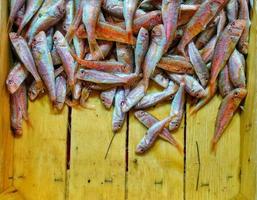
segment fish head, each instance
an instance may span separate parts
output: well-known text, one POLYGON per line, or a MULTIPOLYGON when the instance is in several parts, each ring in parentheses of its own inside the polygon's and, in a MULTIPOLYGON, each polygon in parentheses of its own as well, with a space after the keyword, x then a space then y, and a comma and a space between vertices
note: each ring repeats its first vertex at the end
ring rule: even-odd
POLYGON ((148 40, 149 38, 149 34, 148 30, 143 27, 142 27, 139 32, 138 34, 141 38, 141 40, 148 40))
POLYGON ((40 31, 33 39, 31 45, 32 49, 36 48, 37 45, 42 43, 45 42, 46 42, 47 38, 46 40, 46 35, 44 31, 40 31))
POLYGON ((138 154, 143 154, 146 150, 144 146, 142 145, 140 144, 142 143, 139 143, 136 148, 135 153, 138 154))
POLYGON ((13 32, 10 32, 9 35, 10 40, 13 41, 14 41, 20 38, 21 36, 20 37, 17 33, 13 32))
POLYGON ((33 85, 29 88, 28 95, 31 101, 34 101, 38 96, 43 94, 44 92, 45 94, 45 90, 41 88, 39 88, 35 85, 33 85))
POLYGON ((247 90, 243 88, 237 88, 233 90, 232 93, 234 99, 239 99, 241 102, 242 98, 243 100, 247 94, 247 90))
POLYGON ((134 114, 136 118, 140 119, 146 115, 146 112, 142 110, 139 110, 134 113, 134 114))
POLYGON ((9 79, 7 79, 6 82, 7 87, 10 92, 13 93, 17 90, 19 86, 16 84, 15 80, 9 79))
POLYGON ((113 132, 116 132, 121 129, 123 122, 123 120, 118 120, 114 122, 113 121, 112 128, 113 132))
POLYGON ((58 3, 54 12, 54 16, 57 18, 61 18, 65 13, 66 12, 65 7, 65 2, 64 1, 62 2, 59 4, 58 3))
POLYGON ((16 128, 13 127, 11 128, 15 136, 21 136, 22 134, 22 128, 20 127, 14 127, 16 128))
POLYGON ((160 25, 157 25, 153 28, 151 33, 152 41, 154 42, 158 42, 158 43, 165 39, 166 40, 165 32, 164 27, 162 24, 158 24, 160 25))
POLYGON ((58 44, 59 45, 64 44, 62 43, 66 40, 65 39, 63 35, 60 31, 56 31, 53 37, 54 44, 58 44))
POLYGON ((233 36, 235 36, 240 37, 242 33, 246 26, 246 20, 238 19, 239 20, 234 20, 234 21, 230 23, 229 29, 229 33, 233 36))

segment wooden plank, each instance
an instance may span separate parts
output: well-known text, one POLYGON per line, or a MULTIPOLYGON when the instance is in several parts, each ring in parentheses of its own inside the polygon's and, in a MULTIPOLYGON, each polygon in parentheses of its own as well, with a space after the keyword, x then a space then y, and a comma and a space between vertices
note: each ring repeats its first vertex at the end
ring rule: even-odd
POLYGON ((52 199, 61 200, 65 198, 66 165, 66 158, 67 122, 68 118, 67 109, 66 107, 61 114, 54 113, 47 96, 46 96, 41 99, 29 104, 29 116, 33 127, 28 126, 24 121, 23 127, 24 133, 20 138, 15 139, 14 146, 14 185, 26 200, 42 199, 52 199))
POLYGON ((186 180, 185 191, 186 199, 230 199, 238 194, 239 190, 239 176, 240 170, 239 166, 240 154, 240 118, 239 114, 235 114, 234 118, 218 143, 216 154, 211 152, 211 140, 213 136, 216 116, 218 109, 221 100, 216 96, 210 103, 195 115, 191 116, 187 116, 187 125, 186 130, 187 134, 186 143, 186 180), (196 142, 198 143, 200 159, 200 171, 199 175, 198 188, 197 187, 197 181, 199 166, 196 142))
POLYGON ((7 188, 12 185, 12 178, 11 180, 13 169, 13 138, 10 129, 10 117, 9 96, 5 86, 5 81, 7 74, 9 70, 9 45, 7 32, 6 27, 7 27, 8 5, 8 1, 4 1, 0 3, 0 30, 2 30, 0 33, 0 60, 1 64, 0 71, 0 98, 1 96, 0 110, 0 148, 0 192, 4 191, 7 188))
POLYGON ((24 200, 24 199, 17 189, 13 187, 10 187, 2 193, 0 195, 0 199, 3 200, 24 200))
POLYGON ((248 82, 247 87, 248 91, 248 95, 246 99, 244 107, 245 111, 242 113, 241 122, 241 135, 242 139, 241 144, 242 144, 241 151, 241 165, 242 169, 241 178, 241 193, 248 199, 257 199, 257 178, 256 173, 257 173, 256 169, 257 157, 257 108, 257 80, 256 78, 257 72, 256 68, 257 64, 256 56, 257 52, 257 37, 256 32, 257 18, 256 13, 257 15, 257 5, 255 2, 255 6, 252 12, 253 15, 250 34, 249 50, 249 54, 247 60, 247 80, 248 82))
MULTIPOLYGON (((152 148, 144 155, 139 156, 134 153, 137 145, 147 130, 134 116, 133 112, 131 111, 129 121, 129 143, 128 150, 129 154, 128 161, 127 184, 127 199, 174 199, 178 200, 183 199, 183 156, 171 145, 161 139, 158 139, 152 148)), ((166 103, 147 110, 152 114, 159 119, 162 119, 168 116, 170 111, 170 103, 166 103)), ((182 121, 181 127, 174 134, 177 140, 183 145, 184 125, 182 121)), ((156 91, 157 89, 156 85, 149 90, 156 91)))
POLYGON ((71 150, 71 158, 69 186, 69 200, 78 199, 124 199, 125 193, 125 148, 126 124, 124 124, 123 129, 115 136, 106 161, 104 158, 108 145, 113 135, 111 127, 112 111, 106 110, 100 101, 98 94, 93 94, 90 98, 88 102, 89 105, 95 105, 95 110, 82 109, 72 109, 71 150))

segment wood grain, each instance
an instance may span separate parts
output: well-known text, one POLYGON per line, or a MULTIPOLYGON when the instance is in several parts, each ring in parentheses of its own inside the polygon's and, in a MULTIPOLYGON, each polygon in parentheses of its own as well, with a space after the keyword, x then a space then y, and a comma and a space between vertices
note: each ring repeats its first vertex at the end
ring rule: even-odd
POLYGON ((46 96, 41 99, 29 104, 29 115, 32 127, 28 126, 24 121, 23 128, 24 131, 22 137, 15 139, 14 146, 14 185, 19 191, 22 196, 27 200, 42 199, 49 199, 62 200, 65 198, 66 166, 66 142, 67 124, 68 116, 66 107, 61 114, 54 113, 50 105, 49 98, 46 96))
POLYGON ((17 189, 13 187, 8 187, 10 188, 7 188, 4 192, 0 194, 0 199, 3 200, 24 200, 24 199, 17 189))
POLYGON ((1 29, 0 36, 0 60, 1 64, 0 69, 0 95, 1 99, 0 110, 0 164, 0 192, 1 192, 11 186, 12 182, 13 162, 13 137, 10 130, 10 114, 9 99, 9 95, 5 86, 5 80, 7 76, 9 69, 9 45, 7 32, 6 27, 7 27, 8 5, 8 1, 2 1, 0 4, 0 31, 1 29))
POLYGON ((256 57, 257 51, 257 32, 256 27, 257 23, 257 19, 256 12, 257 14, 256 1, 255 6, 251 13, 253 17, 251 26, 249 48, 249 54, 247 60, 247 80, 248 82, 247 87, 248 91, 248 95, 245 102, 244 109, 245 110, 242 114, 241 119, 241 164, 242 171, 241 176, 241 193, 248 199, 257 199, 257 178, 256 174, 257 152, 257 94, 257 78, 256 80, 257 69, 256 71, 257 63, 256 57))
MULTIPOLYGON (((129 121, 129 146, 128 150, 129 154, 128 161, 127 184, 126 188, 127 192, 127 199, 149 199, 147 200, 156 199, 170 199, 183 200, 183 157, 177 150, 177 149, 161 139, 158 139, 152 148, 144 155, 139 156, 134 153, 137 145, 145 133, 147 129, 135 118, 133 113, 131 111, 129 121)), ((168 116, 170 111, 170 103, 165 103, 149 110, 157 119, 162 119, 168 116)), ((184 126, 183 121, 181 127, 174 134, 177 140, 183 145, 184 126)), ((150 91, 157 91, 157 86, 153 86, 150 91)))
POLYGON ((92 98, 91 96, 87 104, 95 106, 95 110, 84 109, 72 109, 72 115, 71 148, 71 158, 69 186, 69 200, 78 199, 124 199, 125 195, 125 148, 126 126, 126 122, 122 129, 115 137, 109 152, 107 159, 104 159, 108 145, 113 135, 111 127, 112 111, 106 110, 100 100, 98 95, 94 94, 92 98))
POLYGON ((186 180, 185 191, 186 199, 230 199, 238 194, 240 184, 239 180, 240 166, 240 119, 239 114, 236 114, 221 138, 217 146, 216 154, 211 152, 211 140, 213 136, 217 111, 221 101, 218 97, 214 97, 210 103, 193 116, 187 116, 187 125, 186 130, 187 134, 186 143, 186 175, 185 182, 186 180), (200 158, 200 169, 198 187, 197 184, 199 166, 196 142, 198 143, 200 158))

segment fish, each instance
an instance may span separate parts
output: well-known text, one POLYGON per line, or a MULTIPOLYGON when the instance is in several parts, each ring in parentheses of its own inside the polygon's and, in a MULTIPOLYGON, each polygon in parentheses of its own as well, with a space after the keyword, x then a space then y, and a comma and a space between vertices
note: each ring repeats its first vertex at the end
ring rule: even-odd
POLYGON ((106 58, 113 46, 113 42, 107 41, 100 41, 99 44, 99 49, 101 49, 97 51, 96 50, 94 54, 90 53, 88 53, 85 57, 86 60, 103 60, 101 59, 106 58))
POLYGON ((145 91, 144 85, 142 80, 131 90, 130 91, 126 97, 124 103, 122 105, 122 112, 126 113, 127 112, 141 100, 145 95, 146 94, 145 91))
POLYGON ((177 27, 180 10, 180 0, 162 0, 162 10, 161 8, 162 14, 162 19, 164 26, 166 38, 165 53, 168 50, 175 36, 175 34, 177 27))
POLYGON ((146 95, 135 105, 135 109, 145 109, 153 106, 169 98, 177 92, 178 88, 178 86, 172 81, 170 81, 168 87, 164 89, 164 90, 160 92, 156 92, 150 93, 146 95))
POLYGON ((125 99, 125 92, 123 88, 118 88, 116 92, 114 102, 114 106, 112 118, 112 128, 113 132, 116 132, 122 128, 122 126, 124 123, 126 115, 122 110, 121 108, 123 103, 125 99))
MULTIPOLYGON (((134 45, 136 41, 136 40, 134 37, 133 40, 130 39, 128 34, 125 30, 120 27, 116 25, 114 25, 104 22, 98 22, 96 28, 96 33, 95 35, 96 39, 110 41, 124 43, 134 45)), ((83 24, 82 25, 81 24, 76 32, 77 37, 82 39, 87 38, 87 33, 83 24)))
POLYGON ((156 69, 154 73, 150 78, 152 80, 160 86, 164 88, 167 88, 169 83, 169 79, 165 76, 164 72, 158 69, 156 69))
POLYGON ((86 103, 90 95, 91 91, 92 90, 87 87, 83 87, 82 92, 81 90, 80 105, 81 106, 85 108, 88 108, 87 103, 86 103))
POLYGON ((6 85, 9 92, 11 94, 15 93, 24 81, 28 76, 28 72, 24 66, 24 65, 19 62, 17 63, 15 63, 13 67, 10 71, 7 77, 6 81, 6 85))
POLYGON ((195 46, 198 48, 196 49, 200 49, 204 47, 215 34, 216 32, 216 26, 212 26, 210 27, 209 27, 201 33, 200 33, 198 38, 197 39, 195 43, 195 46))
MULTIPOLYGON (((150 128, 153 124, 157 123, 159 120, 154 117, 154 116, 147 112, 142 110, 139 110, 135 112, 134 115, 146 128, 150 128)), ((180 153, 183 153, 183 150, 181 146, 170 133, 168 129, 166 128, 165 128, 160 132, 159 137, 165 140, 177 148, 180 153)))
POLYGON ((75 10, 74 12, 75 2, 72 0, 66 0, 65 11, 65 16, 63 22, 62 21, 63 30, 67 32, 72 24, 72 23, 74 19, 74 14, 75 10))
POLYGON ((241 53, 246 54, 248 53, 249 35, 249 31, 251 23, 249 15, 249 10, 247 0, 238 0, 239 4, 239 9, 238 18, 246 21, 246 24, 242 34, 239 40, 238 45, 238 49, 241 53))
POLYGON ((36 13, 40 8, 42 5, 44 1, 45 0, 27 0, 26 3, 26 10, 20 25, 19 26, 19 27, 17 32, 19 35, 24 28, 29 22, 36 13))
POLYGON ((205 87, 207 86, 210 75, 209 76, 209 71, 206 65, 202 59, 202 58, 198 50, 193 42, 190 42, 188 46, 188 54, 191 62, 194 68, 194 70, 196 74, 199 79, 202 86, 205 87))
POLYGON ((186 100, 185 91, 185 84, 184 79, 181 83, 177 92, 175 95, 171 104, 170 116, 174 116, 174 118, 170 121, 169 126, 169 130, 172 131, 173 131, 179 128, 180 125, 184 114, 184 109, 186 100))
POLYGON ((87 0, 83 7, 83 12, 82 19, 84 26, 85 24, 86 29, 88 42, 89 44, 90 51, 93 55, 95 52, 95 51, 99 51, 99 47, 97 42, 96 39, 96 28, 100 12, 101 8, 101 3, 102 5, 103 0, 87 0))
POLYGON ((41 76, 48 91, 51 102, 55 102, 56 98, 55 89, 55 80, 54 69, 52 60, 50 52, 48 48, 47 42, 47 38, 45 32, 41 31, 34 38, 32 44, 32 54, 36 64, 38 71, 41 76))
POLYGON ((212 150, 215 150, 215 148, 219 140, 223 134, 225 130, 230 123, 237 109, 242 101, 246 96, 247 94, 247 90, 243 88, 238 88, 233 90, 222 100, 222 101, 220 105, 218 113, 216 118, 214 135, 212 139, 212 150))
MULTIPOLYGON (((84 57, 86 53, 88 53, 86 44, 84 40, 79 38, 76 36, 74 36, 73 39, 73 44, 76 55, 77 55, 81 58, 83 58, 84 57)), ((91 56, 87 56, 90 58, 91 58, 91 56)))
POLYGON ((237 0, 229 0, 226 7, 226 11, 227 17, 229 22, 231 22, 237 19, 238 18, 239 4, 237 0))
POLYGON ((45 31, 56 24, 61 20, 65 13, 65 1, 63 0, 59 0, 54 3, 49 4, 51 5, 43 4, 43 5, 38 12, 33 18, 28 30, 26 34, 26 38, 28 38, 28 44, 30 45, 35 35, 41 31, 45 31))
POLYGON ((238 51, 237 52, 236 48, 230 57, 228 63, 228 70, 229 76, 231 81, 234 86, 234 87, 238 88, 245 88, 246 86, 245 66, 245 59, 243 55, 238 51))
POLYGON ((221 71, 219 75, 218 83, 219 91, 219 92, 223 98, 229 94, 229 92, 233 90, 233 86, 230 80, 228 66, 226 65, 221 71))
POLYGON ((185 89, 188 94, 193 97, 200 98, 206 97, 207 93, 205 90, 196 79, 189 75, 173 74, 169 74, 170 79, 179 84, 184 80, 185 82, 185 89))
POLYGON ((187 57, 185 52, 185 48, 189 42, 203 30, 206 28, 206 27, 222 8, 226 5, 227 1, 228 0, 208 0, 201 4, 199 8, 191 19, 188 23, 185 30, 181 40, 177 47, 178 52, 182 54, 185 57, 187 57))
POLYGON ((133 51, 132 47, 126 44, 118 43, 116 43, 116 50, 117 58, 118 62, 125 63, 123 64, 128 66, 126 72, 128 73, 132 73, 134 69, 133 70, 134 62, 134 58, 133 51))
POLYGON ((19 27, 23 19, 25 12, 25 6, 24 4, 18 12, 17 12, 15 20, 13 23, 18 27, 19 27))
POLYGON ((215 37, 211 38, 211 40, 199 51, 204 62, 206 63, 210 62, 213 56, 215 47, 216 45, 217 40, 217 36, 213 36, 215 37))
POLYGON ((211 94, 214 94, 214 85, 218 76, 219 73, 223 68, 226 64, 230 56, 233 52, 246 24, 245 20, 236 20, 229 24, 228 24, 222 33, 217 42, 212 60, 211 72, 209 81, 210 89, 211 94), (226 49, 226 51, 223 50, 226 49))
POLYGON ((135 73, 138 74, 141 72, 141 66, 143 62, 149 46, 149 34, 148 30, 142 27, 139 32, 137 38, 136 45, 134 53, 135 61, 135 73))
POLYGON ((192 74, 194 73, 194 69, 191 63, 187 61, 184 57, 176 55, 167 55, 169 56, 164 55, 160 60, 158 64, 157 63, 157 67, 169 72, 178 73, 184 74, 184 73, 188 74, 192 74))
POLYGON ((69 45, 62 33, 58 31, 56 31, 53 38, 55 47, 57 52, 61 59, 63 66, 64 69, 67 76, 67 82, 70 87, 73 87, 75 84, 75 73, 77 66, 77 64, 71 54, 69 45))
POLYGON ((17 15, 19 10, 22 8, 25 3, 25 0, 12 0, 11 3, 10 13, 9 16, 8 20, 8 24, 7 26, 9 31, 10 31, 13 25, 15 19, 17 15))
POLYGON ((76 76, 79 80, 83 80, 89 82, 97 83, 100 84, 104 84, 121 85, 128 84, 138 78, 137 75, 133 74, 124 74, 123 77, 121 73, 117 74, 112 74, 95 70, 79 69, 76 74, 76 76))
POLYGON ((73 101, 78 101, 80 99, 82 90, 82 81, 77 81, 75 84, 74 89, 72 91, 72 96, 73 100, 72 98, 73 101))
POLYGON ((151 148, 159 135, 163 130, 165 127, 167 123, 168 125, 173 118, 172 116, 168 116, 162 120, 155 123, 149 128, 144 136, 140 141, 136 148, 135 153, 138 154, 142 154, 146 152, 149 148, 151 148))
POLYGON ((46 30, 47 44, 49 50, 50 52, 53 48, 53 40, 54 28, 50 28, 47 32, 46 30))
POLYGON ((51 51, 51 55, 53 63, 56 67, 56 65, 61 65, 62 63, 62 61, 59 55, 55 46, 54 44, 53 47, 51 51))
POLYGON ((18 56, 25 67, 32 75, 36 81, 37 83, 37 87, 39 87, 39 88, 43 86, 41 78, 37 70, 33 57, 26 41, 23 37, 18 35, 17 33, 11 32, 9 35, 11 42, 18 56))
POLYGON ((113 61, 101 61, 85 60, 81 59, 77 56, 75 54, 71 54, 80 65, 82 67, 89 68, 87 69, 92 69, 100 71, 109 72, 121 72, 128 73, 131 67, 128 65, 121 62, 113 61))
POLYGON ((63 109, 64 104, 66 96, 67 90, 67 86, 66 79, 61 75, 59 76, 57 76, 55 80, 56 94, 56 100, 54 105, 59 111, 63 109))
POLYGON ((123 13, 125 21, 126 30, 128 33, 128 37, 132 40, 133 40, 133 36, 132 38, 133 32, 133 26, 134 16, 137 9, 138 1, 139 0, 124 0, 123 5, 123 13))
POLYGON ((166 39, 164 27, 163 25, 156 25, 151 32, 151 36, 152 36, 149 48, 146 54, 144 61, 142 65, 143 73, 143 77, 145 88, 146 91, 147 89, 149 84, 149 80, 155 69, 157 64, 160 60, 164 52, 165 45, 166 43, 166 39))
POLYGON ((105 108, 110 109, 113 103, 117 89, 116 87, 109 89, 101 92, 100 94, 100 98, 102 102, 105 107, 105 108))

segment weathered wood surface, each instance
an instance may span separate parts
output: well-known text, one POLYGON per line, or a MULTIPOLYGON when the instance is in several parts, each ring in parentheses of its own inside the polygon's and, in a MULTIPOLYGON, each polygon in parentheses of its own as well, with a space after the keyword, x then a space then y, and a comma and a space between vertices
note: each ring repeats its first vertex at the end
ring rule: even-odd
POLYGON ((3 200, 25 200, 22 196, 17 189, 12 186, 8 188, 5 191, 0 194, 0 199, 3 200))

